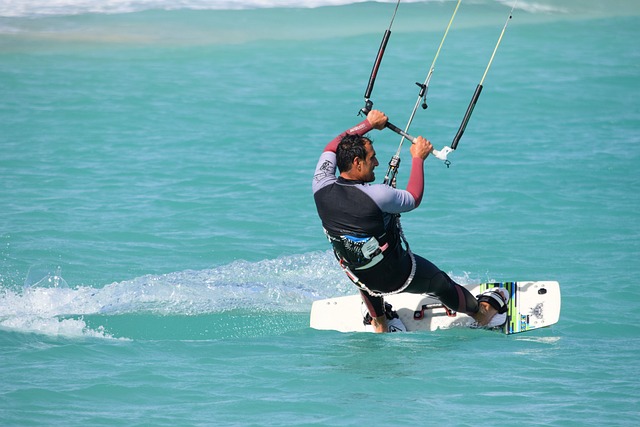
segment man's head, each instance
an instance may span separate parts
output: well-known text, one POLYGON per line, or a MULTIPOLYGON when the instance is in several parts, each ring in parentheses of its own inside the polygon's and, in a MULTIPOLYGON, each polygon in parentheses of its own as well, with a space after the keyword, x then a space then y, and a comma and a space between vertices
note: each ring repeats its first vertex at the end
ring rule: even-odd
POLYGON ((346 135, 340 142, 336 150, 337 164, 341 174, 345 178, 355 180, 360 180, 366 182, 373 182, 375 179, 374 168, 379 165, 375 151, 372 146, 372 141, 367 137, 355 135, 346 135))

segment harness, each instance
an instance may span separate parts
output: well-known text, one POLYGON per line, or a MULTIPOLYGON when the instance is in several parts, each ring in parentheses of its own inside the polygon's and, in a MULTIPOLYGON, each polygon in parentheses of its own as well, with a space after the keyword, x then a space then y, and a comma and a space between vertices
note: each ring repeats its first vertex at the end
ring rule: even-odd
MULTIPOLYGON (((349 235, 331 236, 325 228, 325 234, 332 245, 334 254, 344 272, 355 285, 362 290, 366 291, 370 295, 376 297, 382 297, 399 293, 405 290, 411 283, 415 275, 416 269, 416 263, 415 258, 404 235, 399 218, 397 214, 394 219, 397 233, 407 252, 411 261, 411 272, 403 285, 395 291, 383 293, 375 291, 368 288, 357 276, 354 271, 361 271, 371 268, 379 263, 384 259, 385 254, 390 248, 386 232, 377 238, 373 236, 358 237, 349 235), (379 239, 386 243, 380 245, 379 239)), ((395 242, 394 248, 400 242, 395 242)))

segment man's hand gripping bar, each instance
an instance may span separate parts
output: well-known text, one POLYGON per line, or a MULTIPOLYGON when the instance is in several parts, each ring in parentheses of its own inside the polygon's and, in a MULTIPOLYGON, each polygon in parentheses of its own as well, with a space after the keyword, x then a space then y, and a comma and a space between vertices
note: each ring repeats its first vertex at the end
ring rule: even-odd
MULTIPOLYGON (((389 121, 387 121, 385 127, 400 135, 410 141, 412 144, 415 143, 416 138, 393 124, 389 121)), ((455 151, 450 147, 446 146, 441 150, 433 149, 431 153, 437 158, 443 161, 447 161, 447 155, 453 151, 455 151)), ((367 116, 370 111, 371 111, 372 103, 361 109, 361 113, 367 116)))

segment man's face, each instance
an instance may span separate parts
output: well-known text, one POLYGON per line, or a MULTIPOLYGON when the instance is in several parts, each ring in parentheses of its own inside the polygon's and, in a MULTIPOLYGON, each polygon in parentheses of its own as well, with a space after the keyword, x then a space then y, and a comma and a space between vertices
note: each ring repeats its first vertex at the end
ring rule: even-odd
POLYGON ((370 141, 367 141, 365 144, 366 155, 364 160, 360 160, 358 167, 358 171, 360 175, 360 179, 365 182, 373 182, 375 179, 374 169, 379 165, 379 163, 376 157, 376 153, 370 141))

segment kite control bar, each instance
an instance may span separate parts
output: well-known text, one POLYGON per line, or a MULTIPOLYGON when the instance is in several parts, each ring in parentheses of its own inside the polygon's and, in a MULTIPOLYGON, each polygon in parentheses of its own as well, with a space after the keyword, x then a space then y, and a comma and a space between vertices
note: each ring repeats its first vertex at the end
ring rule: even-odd
MULTIPOLYGON (((409 134, 395 125, 388 121, 385 126, 397 134, 402 136, 407 139, 413 143, 415 142, 416 137, 409 134)), ((439 159, 445 161, 447 160, 447 155, 454 150, 449 147, 445 147, 441 150, 432 149, 432 153, 439 159)), ((373 102, 369 102, 366 107, 361 109, 361 113, 366 116, 370 111, 370 108, 373 106, 373 102)))
MULTIPOLYGON (((403 130, 391 123, 388 120, 385 126, 394 132, 402 136, 407 139, 413 143, 416 138, 412 136, 403 130)), ((365 107, 360 110, 362 114, 367 115, 371 110, 373 104, 370 100, 365 107)))

